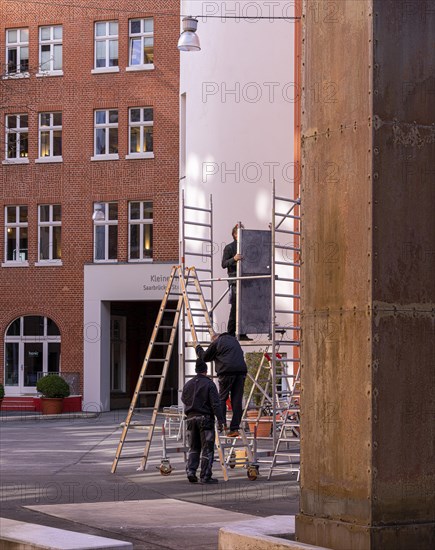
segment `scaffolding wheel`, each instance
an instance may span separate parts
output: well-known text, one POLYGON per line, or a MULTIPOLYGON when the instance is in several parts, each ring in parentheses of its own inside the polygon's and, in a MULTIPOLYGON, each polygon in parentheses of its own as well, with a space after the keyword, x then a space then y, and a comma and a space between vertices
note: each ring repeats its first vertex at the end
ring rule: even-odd
POLYGON ((250 481, 255 481, 257 478, 259 474, 259 466, 255 464, 252 464, 248 466, 247 471, 247 476, 250 481))
POLYGON ((163 459, 160 465, 159 470, 161 475, 164 476, 169 476, 172 472, 173 469, 171 465, 169 460, 163 459))
POLYGON ((232 452, 230 455, 229 462, 229 466, 232 470, 233 469, 236 467, 236 456, 235 452, 232 452))

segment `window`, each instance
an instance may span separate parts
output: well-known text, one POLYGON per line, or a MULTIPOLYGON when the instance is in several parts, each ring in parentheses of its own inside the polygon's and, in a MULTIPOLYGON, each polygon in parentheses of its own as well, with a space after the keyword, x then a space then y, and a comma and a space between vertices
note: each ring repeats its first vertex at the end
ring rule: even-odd
POLYGON ((153 158, 153 108, 131 108, 129 111, 129 154, 126 158, 153 158))
POLYGON ((28 255, 28 206, 5 206, 5 262, 26 263, 27 265, 28 255))
POLYGON ((6 122, 6 160, 13 162, 28 162, 28 114, 12 114, 6 116, 5 120, 6 122))
POLYGON ((118 21, 109 21, 105 22, 95 22, 95 49, 94 72, 100 72, 119 71, 118 62, 118 21))
POLYGON ((118 159, 118 110, 97 110, 95 113, 94 156, 91 160, 103 160, 118 159))
POLYGON ((153 253, 153 202, 129 202, 129 261, 142 261, 148 259, 152 259, 153 253))
POLYGON ((103 212, 105 216, 105 219, 100 221, 94 221, 94 261, 117 261, 118 218, 118 204, 113 202, 109 203, 100 203, 103 207, 103 212))
POLYGON ((134 19, 129 21, 129 34, 130 38, 129 47, 129 65, 130 70, 135 68, 144 69, 148 68, 152 69, 154 60, 154 22, 153 18, 146 18, 144 19, 134 19))
POLYGON ((60 263, 61 257, 61 205, 47 205, 40 205, 38 213, 38 227, 39 233, 38 237, 39 245, 39 262, 55 262, 60 263))
POLYGON ((39 60, 40 72, 47 73, 54 75, 62 75, 62 34, 63 32, 61 24, 57 26, 48 26, 40 27, 39 32, 40 47, 39 48, 39 60))
POLYGON ((6 31, 6 52, 7 74, 26 74, 29 68, 29 32, 27 28, 20 29, 11 29, 6 31))
POLYGON ((55 161, 62 161, 62 113, 58 112, 52 113, 39 113, 39 161, 46 161, 50 162, 55 161))

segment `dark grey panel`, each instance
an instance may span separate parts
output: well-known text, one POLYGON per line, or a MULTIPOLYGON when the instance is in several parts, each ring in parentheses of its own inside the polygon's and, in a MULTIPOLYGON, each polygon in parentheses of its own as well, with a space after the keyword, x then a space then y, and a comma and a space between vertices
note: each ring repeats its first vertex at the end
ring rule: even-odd
MULTIPOLYGON (((239 315, 239 334, 270 334, 271 314, 271 279, 251 279, 240 283, 239 315)), ((241 252, 243 259, 240 266, 240 276, 265 275, 271 275, 271 231, 242 230, 240 238, 241 252)))

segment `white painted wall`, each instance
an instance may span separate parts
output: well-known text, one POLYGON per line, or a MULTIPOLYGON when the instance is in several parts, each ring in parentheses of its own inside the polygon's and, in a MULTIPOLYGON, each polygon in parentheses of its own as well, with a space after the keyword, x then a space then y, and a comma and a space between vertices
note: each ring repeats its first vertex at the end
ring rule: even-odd
MULTIPOLYGON (((283 16, 294 15, 292 3, 272 1, 251 2, 245 1, 212 2, 203 0, 182 0, 181 14, 197 16, 205 14, 240 15, 239 21, 199 17, 198 32, 202 48, 200 52, 181 52, 181 114, 180 175, 180 189, 185 189, 186 203, 201 206, 207 205, 209 193, 213 194, 214 210, 214 264, 215 276, 226 276, 220 265, 224 245, 231 241, 231 229, 240 219, 247 229, 267 229, 271 218, 271 199, 272 181, 274 176, 279 194, 293 197, 293 163, 294 101, 297 96, 294 84, 294 22, 281 20, 245 20, 242 15, 283 16)), ((229 307, 226 301, 215 312, 220 331, 226 328, 229 307)), ((217 296, 225 289, 225 282, 215 289, 217 296)))

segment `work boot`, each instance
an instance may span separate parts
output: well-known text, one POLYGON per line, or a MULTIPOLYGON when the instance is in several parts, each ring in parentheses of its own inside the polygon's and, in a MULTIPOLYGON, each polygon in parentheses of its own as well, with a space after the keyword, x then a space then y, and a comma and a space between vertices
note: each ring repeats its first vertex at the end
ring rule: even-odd
POLYGON ((191 473, 187 475, 187 478, 190 483, 196 483, 198 482, 198 478, 197 477, 194 473, 191 473))
POLYGON ((216 484, 219 482, 218 479, 210 477, 211 478, 201 478, 200 481, 201 484, 216 484))
POLYGON ((241 334, 239 337, 239 341, 252 341, 253 339, 249 337, 245 334, 241 334))
POLYGON ((238 437, 240 436, 240 432, 236 429, 231 429, 226 433, 227 437, 238 437))

